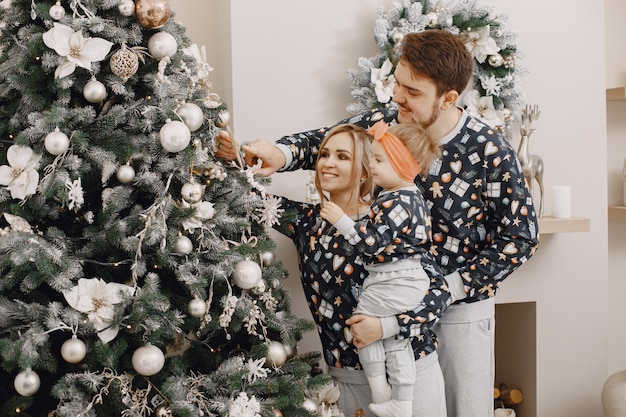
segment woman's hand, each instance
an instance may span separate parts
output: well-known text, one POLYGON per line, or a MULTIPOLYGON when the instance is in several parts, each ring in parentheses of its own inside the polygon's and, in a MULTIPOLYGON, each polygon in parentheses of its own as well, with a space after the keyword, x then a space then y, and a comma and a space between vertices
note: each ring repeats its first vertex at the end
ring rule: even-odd
POLYGON ((362 348, 371 344, 376 341, 381 339, 383 334, 382 327, 379 317, 373 317, 361 314, 356 314, 345 321, 350 327, 350 331, 353 337, 353 344, 358 348, 362 348))
POLYGON ((344 213, 343 209, 336 204, 330 201, 326 201, 323 206, 320 212, 321 217, 328 221, 332 224, 336 224, 338 220, 342 217, 344 213))

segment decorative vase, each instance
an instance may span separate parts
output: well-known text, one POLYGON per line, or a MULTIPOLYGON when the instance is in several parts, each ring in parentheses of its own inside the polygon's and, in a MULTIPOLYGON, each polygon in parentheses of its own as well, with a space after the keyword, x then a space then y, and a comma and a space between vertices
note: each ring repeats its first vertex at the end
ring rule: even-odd
POLYGON ((626 416, 626 369, 625 371, 621 371, 611 375, 606 381, 602 390, 602 404, 604 415, 604 417, 621 417, 626 416))

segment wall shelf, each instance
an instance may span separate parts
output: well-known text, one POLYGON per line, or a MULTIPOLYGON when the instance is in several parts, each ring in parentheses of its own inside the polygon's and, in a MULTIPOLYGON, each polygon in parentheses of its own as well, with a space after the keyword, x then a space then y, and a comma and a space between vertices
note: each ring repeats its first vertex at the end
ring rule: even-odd
MULTIPOLYGON (((544 216, 539 218, 538 217, 539 229, 539 233, 542 234, 565 233, 574 232, 590 232, 590 220, 587 218, 574 217, 566 218, 557 218, 550 216, 544 216)), ((626 217, 626 208, 623 215, 626 217)))
POLYGON ((626 206, 609 206, 608 209, 608 216, 611 218, 626 218, 626 206))
POLYGON ((626 101, 626 87, 618 87, 616 88, 607 88, 606 91, 606 100, 609 101, 626 101))

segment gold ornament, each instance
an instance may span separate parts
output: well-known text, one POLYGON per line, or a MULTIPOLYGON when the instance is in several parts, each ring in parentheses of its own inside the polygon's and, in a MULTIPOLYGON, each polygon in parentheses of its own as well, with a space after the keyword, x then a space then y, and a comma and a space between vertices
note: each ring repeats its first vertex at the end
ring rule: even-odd
POLYGON ((135 7, 135 13, 140 24, 145 27, 153 29, 157 29, 163 26, 169 20, 171 12, 170 4, 168 0, 137 0, 135 7))
POLYGON ((110 67, 113 73, 121 78, 125 82, 136 73, 139 67, 139 59, 136 52, 129 48, 123 43, 120 49, 113 54, 110 59, 110 67))

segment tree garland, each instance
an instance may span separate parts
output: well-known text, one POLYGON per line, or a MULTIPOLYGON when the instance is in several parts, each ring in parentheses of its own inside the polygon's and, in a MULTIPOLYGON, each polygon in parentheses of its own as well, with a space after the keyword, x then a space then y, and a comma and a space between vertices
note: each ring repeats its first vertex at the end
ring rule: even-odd
POLYGON ((470 114, 479 118, 511 139, 510 123, 516 120, 523 104, 523 91, 518 77, 524 72, 518 62, 520 56, 515 43, 516 35, 504 27, 505 16, 494 15, 491 8, 479 6, 475 0, 464 0, 449 2, 443 6, 441 1, 434 2, 429 0, 401 0, 393 3, 386 12, 382 6, 378 8, 378 17, 374 26, 374 38, 381 52, 372 58, 360 57, 357 62, 360 69, 347 70, 352 83, 352 97, 357 101, 347 105, 347 110, 355 114, 376 107, 396 106, 391 99, 394 80, 393 74, 404 34, 432 29, 443 29, 462 36, 474 60, 473 81, 458 101, 470 114))

